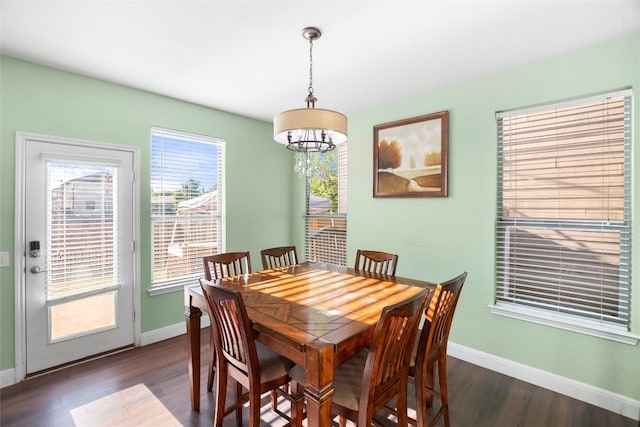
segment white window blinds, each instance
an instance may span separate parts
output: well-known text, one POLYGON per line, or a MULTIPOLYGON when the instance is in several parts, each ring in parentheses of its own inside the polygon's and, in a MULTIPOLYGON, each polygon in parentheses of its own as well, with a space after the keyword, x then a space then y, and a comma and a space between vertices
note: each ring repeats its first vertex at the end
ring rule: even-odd
POLYGON ((631 92, 625 91, 579 101, 523 111, 498 113, 498 191, 496 257, 496 304, 509 304, 542 310, 554 315, 565 315, 625 328, 629 327, 631 249, 630 244, 630 160, 631 92))
POLYGON ((120 239, 118 239, 117 205, 119 176, 117 167, 86 163, 72 163, 56 161, 47 161, 47 192, 48 196, 47 235, 49 251, 46 252, 46 270, 50 272, 47 276, 46 293, 47 301, 65 301, 77 299, 119 288, 120 282, 117 253, 120 249, 120 239))
POLYGON ((311 174, 307 181, 307 209, 305 234, 306 238, 306 258, 310 261, 317 261, 340 265, 347 265, 346 252, 347 216, 347 145, 343 144, 336 149, 326 153, 318 153, 310 154, 312 167, 311 174))
POLYGON ((184 284, 203 275, 203 256, 223 252, 223 229, 222 216, 224 196, 224 141, 212 138, 180 132, 157 129, 153 129, 151 136, 151 205, 153 274, 152 287, 170 287, 184 284))

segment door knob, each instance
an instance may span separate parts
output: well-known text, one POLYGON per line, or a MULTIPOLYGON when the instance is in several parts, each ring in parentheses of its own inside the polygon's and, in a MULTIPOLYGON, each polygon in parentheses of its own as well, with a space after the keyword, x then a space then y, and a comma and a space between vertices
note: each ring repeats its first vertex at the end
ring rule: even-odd
POLYGON ((47 271, 45 270, 41 270, 39 266, 32 266, 30 270, 32 274, 37 274, 44 273, 47 271))

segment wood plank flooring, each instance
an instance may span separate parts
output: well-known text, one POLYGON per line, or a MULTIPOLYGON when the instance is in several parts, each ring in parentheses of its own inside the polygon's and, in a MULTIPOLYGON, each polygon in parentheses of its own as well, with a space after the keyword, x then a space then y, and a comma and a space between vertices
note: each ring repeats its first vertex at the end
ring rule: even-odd
MULTIPOLYGON (((213 394, 205 391, 207 365, 208 329, 202 331, 202 374, 201 412, 190 411, 186 345, 186 336, 181 336, 144 347, 125 351, 38 376, 0 390, 0 425, 4 427, 54 427, 75 425, 71 413, 75 408, 138 384, 144 384, 174 417, 184 426, 212 426, 214 401, 213 394)), ((585 403, 450 357, 448 371, 452 427, 493 427, 502 426, 535 427, 549 426, 558 427, 638 427, 638 422, 585 403)), ((281 426, 284 421, 269 410, 268 397, 264 397, 263 425, 281 426)), ((225 418, 225 426, 235 426, 234 416, 225 418)), ((283 402, 281 409, 288 409, 288 402, 283 402)))

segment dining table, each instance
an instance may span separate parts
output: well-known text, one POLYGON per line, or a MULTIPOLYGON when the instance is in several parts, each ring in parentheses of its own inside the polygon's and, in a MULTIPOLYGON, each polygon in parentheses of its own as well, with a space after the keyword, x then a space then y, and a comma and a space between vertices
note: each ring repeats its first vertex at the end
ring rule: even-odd
MULTIPOLYGON (((334 391, 332 385, 335 367, 364 348, 369 344, 376 323, 384 307, 406 300, 426 288, 433 289, 437 285, 431 282, 367 272, 346 267, 316 262, 306 262, 292 266, 262 271, 216 280, 217 285, 241 292, 256 339, 304 368, 306 376, 305 390, 307 426, 331 426, 331 401, 334 391)), ((207 308, 199 283, 185 286, 184 292, 190 389, 192 409, 198 411, 200 406, 201 317, 207 308)))

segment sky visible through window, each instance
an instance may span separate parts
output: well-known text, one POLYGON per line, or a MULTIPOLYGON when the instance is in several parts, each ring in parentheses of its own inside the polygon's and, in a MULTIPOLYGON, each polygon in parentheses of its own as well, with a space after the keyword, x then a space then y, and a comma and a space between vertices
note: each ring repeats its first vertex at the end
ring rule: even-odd
POLYGON ((152 182, 152 192, 169 192, 181 189, 183 184, 190 180, 198 182, 203 192, 209 192, 217 183, 218 169, 217 158, 218 146, 213 142, 200 139, 165 134, 158 132, 152 132, 152 158, 151 162, 152 182))
POLYGON ((102 174, 113 176, 114 174, 114 169, 113 167, 96 164, 87 165, 87 164, 64 163, 60 162, 49 162, 48 167, 49 181, 52 188, 60 187, 66 182, 83 177, 102 174))

